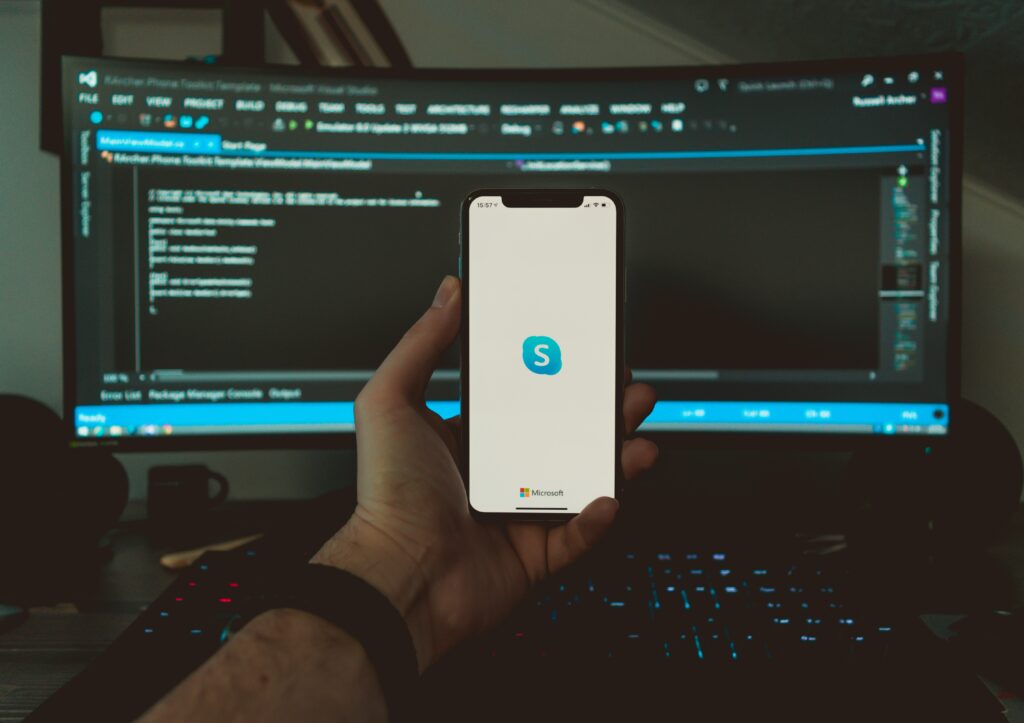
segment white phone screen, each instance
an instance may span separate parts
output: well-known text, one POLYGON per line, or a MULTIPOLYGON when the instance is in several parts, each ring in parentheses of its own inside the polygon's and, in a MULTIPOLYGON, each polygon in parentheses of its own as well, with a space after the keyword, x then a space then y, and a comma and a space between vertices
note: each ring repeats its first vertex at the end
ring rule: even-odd
POLYGON ((468 343, 469 494, 472 507, 481 512, 540 514, 576 513, 598 496, 614 496, 619 451, 616 418, 617 368, 617 207, 608 196, 585 196, 580 207, 506 207, 499 196, 476 197, 469 202, 467 235, 468 343))

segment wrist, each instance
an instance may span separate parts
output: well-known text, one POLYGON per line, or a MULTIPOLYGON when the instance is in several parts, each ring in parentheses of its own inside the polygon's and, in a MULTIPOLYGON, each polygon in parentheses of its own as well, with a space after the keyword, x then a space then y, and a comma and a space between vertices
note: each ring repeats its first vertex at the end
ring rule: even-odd
MULTIPOLYGON (((295 698, 288 706, 294 708, 297 714, 306 707, 305 719, 319 718, 344 709, 349 705, 347 689, 366 690, 367 720, 378 720, 386 716, 387 709, 376 672, 361 644, 343 630, 310 613, 292 609, 273 609, 259 614, 239 632, 237 643, 243 643, 235 652, 240 659, 235 665, 241 670, 254 664, 265 675, 255 676, 257 680, 273 681, 278 687, 291 691, 295 698), (336 685, 340 681, 346 681, 346 685, 336 685)), ((254 690, 257 701, 264 691, 254 690)))
MULTIPOLYGON (((324 661, 341 659, 337 652, 343 649, 357 647, 362 651, 361 646, 345 631, 315 615, 304 611, 288 608, 275 608, 263 612, 253 618, 236 637, 241 640, 246 640, 254 652, 276 660, 278 667, 283 671, 293 671, 298 660, 320 659, 324 661)), ((364 653, 360 652, 359 662, 369 662, 364 653)))
POLYGON ((388 713, 377 674, 361 644, 345 632, 314 615, 295 609, 273 609, 257 615, 221 649, 142 717, 145 722, 192 720, 324 720, 378 721, 385 719, 388 713), (353 689, 364 693, 357 697, 352 696, 353 689))
POLYGON ((428 599, 429 585, 420 560, 383 532, 354 516, 345 526, 321 547, 309 562, 330 566, 350 572, 368 583, 385 596, 402 616, 407 625, 415 647, 419 672, 423 671, 433 662, 436 648, 429 613, 428 599))

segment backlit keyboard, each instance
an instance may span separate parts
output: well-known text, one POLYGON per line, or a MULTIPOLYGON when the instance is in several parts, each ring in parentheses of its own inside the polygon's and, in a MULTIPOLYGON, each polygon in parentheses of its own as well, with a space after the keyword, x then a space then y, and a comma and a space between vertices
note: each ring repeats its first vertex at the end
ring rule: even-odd
POLYGON ((896 631, 894 619, 857 601, 844 588, 842 571, 818 558, 757 562, 724 552, 625 552, 600 560, 542 586, 508 623, 488 638, 486 654, 491 656, 643 659, 668 663, 734 663, 759 661, 873 660, 886 655, 896 631))

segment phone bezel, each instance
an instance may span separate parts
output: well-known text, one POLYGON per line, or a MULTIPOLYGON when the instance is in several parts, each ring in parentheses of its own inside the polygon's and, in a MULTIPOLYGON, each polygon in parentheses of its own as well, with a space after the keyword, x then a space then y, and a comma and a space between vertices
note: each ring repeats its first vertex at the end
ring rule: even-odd
MULTIPOLYGON (((580 205, 584 196, 600 195, 608 198, 615 207, 616 278, 615 363, 615 435, 619 449, 625 439, 624 422, 622 405, 625 382, 624 316, 625 284, 623 204, 617 195, 603 188, 546 189, 505 188, 487 188, 471 192, 463 202, 461 212, 460 253, 459 271, 462 284, 462 322, 460 340, 460 356, 461 466, 471 513, 476 517, 489 520, 548 521, 557 522, 571 519, 577 512, 496 512, 482 511, 473 507, 470 490, 469 461, 471 420, 469 413, 470 371, 469 336, 469 309, 471 301, 471 280, 469 259, 470 237, 469 211, 474 200, 483 196, 498 196, 511 207, 528 208, 573 207, 580 205)), ((617 454, 614 472, 614 493, 616 499, 620 499, 624 479, 620 454, 617 454)))

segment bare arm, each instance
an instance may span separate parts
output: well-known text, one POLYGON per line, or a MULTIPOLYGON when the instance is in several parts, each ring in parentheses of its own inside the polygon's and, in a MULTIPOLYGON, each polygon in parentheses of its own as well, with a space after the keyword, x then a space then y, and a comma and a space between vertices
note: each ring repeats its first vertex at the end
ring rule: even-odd
MULTIPOLYGON (((536 523, 484 524, 470 516, 463 480, 458 467, 459 420, 442 420, 424 405, 424 390, 440 357, 457 336, 461 317, 461 288, 457 279, 447 276, 431 306, 384 361, 356 400, 358 504, 349 522, 322 547, 312 561, 346 569, 370 583, 390 600, 409 626, 420 671, 461 640, 490 627, 507 614, 533 584, 573 561, 595 544, 611 526, 619 507, 615 500, 600 497, 565 524, 551 527, 536 523)), ((144 716, 146 722, 168 720, 385 720, 387 713, 380 686, 363 648, 355 639, 326 622, 299 611, 278 610, 257 617, 215 655, 144 716)), ((625 439, 621 449, 623 475, 629 480, 653 465, 658 449, 646 439, 625 439)), ((627 433, 634 431, 654 406, 654 391, 642 384, 630 384, 625 390, 623 408, 627 433)))
POLYGON ((293 610, 275 610, 257 616, 228 644, 140 719, 148 723, 163 721, 211 721, 310 720, 381 721, 387 718, 385 703, 374 670, 359 643, 338 628, 309 614, 293 610))
MULTIPOLYGON (((141 719, 145 723, 161 721, 257 721, 306 720, 383 721, 388 717, 386 704, 374 669, 360 643, 344 631, 312 614, 283 608, 258 615, 213 656, 141 719)), ((325 544, 311 561, 350 571, 384 593, 404 618, 412 636, 421 672, 433 661, 434 648, 426 614, 427 582, 414 562, 388 537, 353 520, 325 544)))

